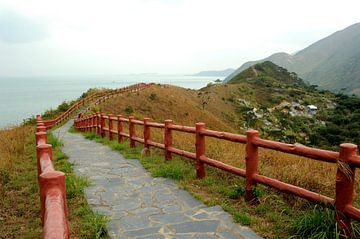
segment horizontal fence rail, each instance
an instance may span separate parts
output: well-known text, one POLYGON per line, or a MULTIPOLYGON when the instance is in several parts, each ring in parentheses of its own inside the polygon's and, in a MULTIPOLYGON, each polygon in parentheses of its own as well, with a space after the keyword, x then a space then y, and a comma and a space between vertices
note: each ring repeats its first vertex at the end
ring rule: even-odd
POLYGON ((145 148, 155 147, 164 150, 165 160, 172 160, 172 154, 176 154, 196 161, 196 171, 198 179, 206 177, 205 164, 245 178, 246 182, 245 189, 245 201, 251 201, 254 199, 253 188, 258 183, 265 185, 283 192, 295 195, 315 203, 319 203, 336 209, 336 219, 340 228, 347 236, 351 236, 351 219, 360 220, 360 210, 354 207, 352 203, 354 191, 355 175, 355 169, 360 167, 360 158, 357 151, 357 145, 351 144, 341 144, 339 152, 330 151, 292 144, 287 144, 274 141, 261 139, 257 130, 248 130, 245 135, 222 132, 206 129, 205 123, 196 123, 195 127, 184 126, 173 124, 173 120, 165 120, 164 123, 151 122, 149 118, 145 118, 141 120, 136 119, 132 116, 125 118, 121 115, 114 116, 98 112, 91 115, 77 118, 74 122, 74 127, 83 132, 95 132, 102 137, 108 137, 113 141, 117 136, 118 143, 122 142, 124 138, 129 139, 131 147, 135 147, 135 142, 143 144, 145 148), (335 182, 336 188, 336 197, 333 199, 315 192, 258 174, 259 154, 259 148, 264 148, 305 157, 309 159, 338 164, 338 168, 335 182), (245 169, 238 168, 224 163, 217 160, 206 157, 205 142, 205 137, 210 137, 235 142, 246 145, 245 165, 245 169), (176 148, 172 146, 172 130, 186 133, 195 134, 195 140, 196 152, 191 152, 176 148), (163 129, 164 133, 164 142, 155 142, 151 140, 150 134, 151 128, 163 129), (135 129, 135 125, 143 126, 143 131, 142 138, 136 135, 135 129), (124 132, 123 127, 123 123, 128 124, 128 132, 124 132), (348 172, 344 171, 344 168, 349 168, 348 172), (116 121, 117 127, 114 127, 116 121))
MULTIPOLYGON (((153 83, 148 84, 142 83, 133 85, 113 90, 93 94, 78 101, 74 104, 66 111, 54 119, 50 120, 43 120, 39 114, 36 118, 37 125, 36 128, 36 142, 37 164, 37 171, 40 190, 41 212, 41 218, 43 229, 42 237, 46 239, 67 239, 70 237, 69 232, 69 226, 67 218, 68 212, 66 201, 65 173, 55 170, 52 159, 52 146, 48 143, 47 134, 47 130, 61 123, 69 118, 74 112, 78 110, 84 105, 88 103, 98 104, 113 96, 128 92, 135 92, 150 87, 153 83)), ((94 120, 91 124, 95 124, 94 120)), ((142 142, 139 137, 139 142, 142 142)), ((111 134, 117 132, 110 132, 111 134)))

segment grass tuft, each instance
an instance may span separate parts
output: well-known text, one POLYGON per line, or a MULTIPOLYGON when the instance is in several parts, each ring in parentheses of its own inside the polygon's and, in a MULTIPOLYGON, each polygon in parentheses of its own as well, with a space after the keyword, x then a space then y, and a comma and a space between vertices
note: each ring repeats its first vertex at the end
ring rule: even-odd
MULTIPOLYGON (((335 212, 334 210, 316 205, 312 211, 303 213, 302 215, 294 220, 293 223, 294 234, 301 238, 317 239, 336 238, 341 238, 341 232, 335 220, 334 221, 335 216, 335 212)), ((360 223, 353 223, 353 238, 360 238, 360 232, 359 234, 360 227, 360 223)))

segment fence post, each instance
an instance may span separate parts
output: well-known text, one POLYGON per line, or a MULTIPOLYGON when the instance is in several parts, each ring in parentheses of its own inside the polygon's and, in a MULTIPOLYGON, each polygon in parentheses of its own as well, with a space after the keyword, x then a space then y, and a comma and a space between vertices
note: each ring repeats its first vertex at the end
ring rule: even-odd
POLYGON ((197 177, 200 178, 204 178, 206 175, 205 166, 203 162, 201 162, 201 158, 200 157, 205 155, 205 136, 200 133, 202 131, 201 130, 205 129, 205 123, 198 122, 200 123, 196 123, 196 144, 195 142, 196 149, 196 169, 197 177))
POLYGON ((350 166, 348 163, 352 158, 357 156, 357 145, 353 144, 345 143, 340 145, 339 162, 336 177, 336 197, 335 201, 336 213, 336 219, 338 224, 341 231, 341 238, 351 238, 352 234, 351 219, 343 214, 346 207, 352 205, 354 191, 355 179, 355 168, 350 166))
POLYGON ((38 178, 42 172, 41 171, 41 164, 40 160, 42 155, 47 153, 51 161, 52 159, 52 145, 48 144, 42 144, 37 146, 36 147, 37 165, 38 174, 38 178))
POLYGON ((254 139, 258 138, 259 136, 259 132, 255 130, 248 130, 246 133, 247 137, 246 152, 246 180, 245 197, 245 201, 250 201, 254 199, 254 196, 252 190, 252 186, 257 184, 253 181, 253 175, 258 173, 258 163, 259 159, 258 154, 258 147, 252 143, 254 139))
POLYGON ((172 125, 173 121, 169 119, 164 121, 165 128, 164 129, 164 136, 165 154, 165 160, 172 160, 172 154, 169 150, 169 147, 172 147, 172 131, 170 127, 172 125))
POLYGON ((143 131, 144 143, 144 149, 145 147, 148 151, 149 149, 150 148, 148 143, 150 139, 150 128, 147 124, 150 120, 150 118, 145 118, 143 119, 144 125, 143 131))
POLYGON ((38 142, 41 141, 42 141, 46 144, 48 143, 47 136, 46 132, 37 132, 36 134, 35 132, 36 140, 36 145, 38 145, 38 142))
POLYGON ((129 132, 130 142, 130 146, 131 148, 135 147, 135 140, 133 140, 133 137, 137 136, 136 135, 135 130, 135 126, 133 122, 132 121, 134 118, 134 116, 129 116, 129 132))
POLYGON ((101 120, 100 117, 100 112, 96 112, 96 132, 99 136, 101 134, 100 129, 101 120))
POLYGON ((105 137, 105 133, 106 134, 104 129, 106 124, 105 124, 106 122, 105 121, 106 119, 104 118, 105 114, 105 113, 101 113, 100 115, 101 121, 101 125, 100 123, 101 128, 100 133, 101 131, 101 136, 102 138, 105 137))
POLYGON ((57 188, 61 192, 63 200, 62 200, 64 211, 65 217, 67 217, 68 211, 67 212, 66 196, 65 175, 63 172, 58 171, 54 171, 52 172, 48 172, 40 175, 39 180, 40 191, 41 209, 41 219, 43 224, 44 222, 45 211, 46 201, 46 197, 50 190, 53 190, 57 188))
POLYGON ((88 121, 88 116, 85 116, 84 123, 84 128, 85 126, 84 131, 87 132, 88 130, 88 123, 89 119, 88 121))
POLYGON ((90 124, 90 116, 88 116, 86 122, 87 128, 86 126, 87 131, 86 129, 87 132, 91 131, 90 124))
POLYGON ((122 141, 122 136, 121 134, 123 129, 122 128, 122 123, 121 121, 122 115, 117 115, 118 125, 117 123, 118 138, 118 143, 121 143, 122 141))
POLYGON ((46 132, 46 126, 37 126, 36 128, 36 132, 46 132))
POLYGON ((91 132, 96 132, 96 115, 94 112, 91 117, 91 124, 92 128, 91 126, 91 132))
POLYGON ((109 119, 109 123, 108 128, 109 126, 109 140, 112 141, 113 139, 113 133, 111 131, 113 128, 113 118, 112 120, 113 115, 112 114, 108 114, 109 119))

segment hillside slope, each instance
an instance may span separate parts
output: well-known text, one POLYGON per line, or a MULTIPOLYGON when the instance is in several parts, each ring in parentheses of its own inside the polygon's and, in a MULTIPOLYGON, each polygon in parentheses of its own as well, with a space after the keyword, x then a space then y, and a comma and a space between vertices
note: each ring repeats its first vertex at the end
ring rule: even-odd
MULTIPOLYGON (((139 119, 150 116, 154 122, 162 122, 166 119, 172 119, 175 123, 191 126, 200 121, 205 122, 207 128, 211 129, 242 133, 249 128, 259 129, 262 137, 290 143, 300 143, 323 148, 336 148, 339 143, 346 142, 360 143, 360 109, 360 99, 318 90, 308 86, 296 75, 270 62, 266 62, 249 68, 229 84, 210 85, 199 90, 192 90, 171 86, 155 85, 140 92, 124 94, 107 100, 97 107, 93 108, 92 112, 100 111, 115 114, 121 114, 125 117, 132 115, 139 119), (318 106, 317 114, 309 114, 306 109, 306 104, 314 104, 318 106)), ((234 213, 246 211, 251 217, 248 221, 254 230, 267 238, 288 238, 295 233, 291 227, 282 227, 304 213, 313 209, 308 203, 264 188, 259 198, 261 210, 251 208, 238 197, 228 193, 218 178, 228 180, 225 185, 232 185, 239 193, 244 182, 234 181, 229 174, 218 174, 216 180, 192 180, 193 176, 182 184, 209 204, 232 205, 234 213), (218 185, 214 189, 211 185, 218 185)), ((336 166, 270 150, 260 149, 260 156, 259 172, 264 175, 329 196, 333 196, 336 166)), ((245 145, 206 137, 206 156, 236 167, 244 168, 245 145)), ((180 149, 195 152, 194 135, 173 131, 173 146, 180 149)), ((151 139, 155 142, 163 142, 164 133, 161 129, 151 128, 151 139)), ((137 125, 135 133, 141 137, 144 128, 137 125)), ((163 162, 162 152, 154 149, 150 154, 159 156, 163 162)), ((128 132, 127 123, 122 124, 124 132, 128 132)), ((360 205, 359 200, 355 200, 355 206, 360 205)), ((357 182, 356 191, 360 188, 357 182)), ((209 168, 207 172, 213 176, 209 168)))
POLYGON ((253 64, 266 61, 270 61, 289 70, 291 72, 295 72, 306 81, 312 84, 316 84, 323 88, 335 91, 343 90, 347 93, 353 94, 360 94, 360 23, 356 23, 343 30, 336 32, 329 36, 318 41, 293 55, 285 53, 277 53, 261 60, 247 62, 240 67, 232 74, 225 79, 226 82, 253 64))
POLYGON ((136 94, 126 94, 108 100, 92 111, 101 111, 114 114, 133 115, 139 119, 150 117, 153 121, 162 122, 166 119, 172 119, 176 123, 190 126, 194 126, 196 122, 205 122, 209 129, 240 133, 244 133, 248 128, 258 129, 263 137, 290 143, 297 143, 324 148, 337 148, 340 143, 349 141, 360 145, 360 98, 339 95, 326 91, 320 91, 311 86, 307 86, 296 74, 290 73, 285 69, 270 62, 263 62, 247 69, 227 84, 220 84, 210 85, 197 91, 186 89, 180 87, 156 85, 136 94), (309 112, 308 105, 314 105, 319 109, 315 112, 309 112))

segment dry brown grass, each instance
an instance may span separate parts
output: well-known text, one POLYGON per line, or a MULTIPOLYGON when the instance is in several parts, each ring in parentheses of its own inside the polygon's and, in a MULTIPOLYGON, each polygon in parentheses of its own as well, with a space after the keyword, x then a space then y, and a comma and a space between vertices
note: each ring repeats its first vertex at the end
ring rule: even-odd
POLYGON ((25 151, 24 139, 28 136, 30 127, 15 127, 13 128, 0 130, 0 169, 7 168, 7 167, 11 168, 12 165, 14 160, 15 159, 24 157, 24 149, 25 151))
POLYGON ((40 211, 38 190, 36 172, 35 147, 34 126, 23 126, 10 129, 0 130, 0 218, 0 238, 40 238, 41 228, 39 215, 40 211))
MULTIPOLYGON (((215 86, 207 89, 211 95, 211 100, 203 111, 201 104, 201 100, 198 96, 198 91, 192 90, 188 90, 178 87, 165 87, 155 86, 140 92, 133 94, 129 93, 109 100, 100 105, 100 108, 103 112, 115 114, 121 114, 125 116, 134 115, 139 119, 146 117, 150 117, 154 122, 162 122, 166 119, 171 119, 176 123, 193 127, 196 122, 205 122, 209 129, 231 132, 236 132, 239 130, 234 127, 233 121, 229 117, 234 109, 232 105, 225 100, 232 95, 234 91, 238 91, 237 86, 230 85, 228 86, 215 86), (134 111, 133 113, 128 113, 124 110, 130 105, 134 111)), ((334 197, 335 189, 335 181, 337 165, 322 162, 271 150, 261 149, 259 170, 261 174, 332 197, 334 197)), ((207 156, 231 165, 244 168, 245 164, 245 146, 240 144, 220 140, 206 137, 206 154, 207 156)), ((195 136, 187 133, 173 132, 173 145, 178 148, 194 152, 195 136)), ((152 129, 152 140, 159 142, 163 142, 163 131, 158 129, 152 129)), ((355 193, 354 200, 354 204, 360 207, 360 199, 355 193)), ((137 126, 136 129, 138 135, 142 136, 142 127, 137 126)), ((360 184, 357 179, 356 186, 356 191, 360 190, 360 184)), ((128 130, 126 124, 124 124, 124 131, 128 130)))
MULTIPOLYGON (((248 101, 254 101, 251 94, 247 94, 242 97, 242 93, 238 86, 234 85, 225 86, 221 85, 208 88, 202 91, 209 91, 210 99, 204 110, 197 91, 184 89, 177 87, 164 87, 156 86, 134 94, 128 94, 111 99, 100 105, 100 109, 105 113, 120 114, 126 117, 133 114, 139 120, 149 116, 155 122, 162 122, 166 119, 171 119, 178 124, 190 126, 195 126, 195 122, 205 122, 208 129, 239 133, 244 132, 235 126, 240 125, 234 112, 236 109, 229 99, 234 99, 242 98, 248 101), (130 105, 134 112, 125 112, 130 105)), ((178 183, 209 205, 220 204, 235 216, 247 214, 251 216, 251 227, 266 238, 288 238, 292 233, 288 226, 294 218, 311 209, 307 201, 291 195, 284 194, 272 189, 259 189, 267 192, 258 198, 261 204, 254 206, 244 202, 243 196, 237 199, 229 199, 227 195, 222 189, 244 186, 244 180, 219 170, 208 169, 207 170, 209 176, 203 180, 199 180, 193 177, 186 177, 178 183)), ((259 170, 260 174, 316 192, 334 198, 335 194, 335 185, 337 165, 313 160, 298 156, 260 148, 260 159, 259 170)), ((240 168, 245 168, 245 145, 207 137, 206 142, 206 156, 240 168)), ((191 134, 173 131, 173 146, 180 149, 195 152, 195 135, 191 134)), ((162 129, 151 128, 151 140, 163 143, 164 133, 162 129)), ((354 199, 354 205, 360 208, 360 199, 355 192, 354 199)), ((142 137, 143 126, 136 126, 137 135, 142 137)), ((356 180, 356 193, 360 188, 360 182, 356 180)), ((128 132, 127 124, 123 123, 124 131, 128 132)), ((189 167, 194 167, 190 162, 189 167)), ((182 159, 186 161, 192 160, 182 159)))

